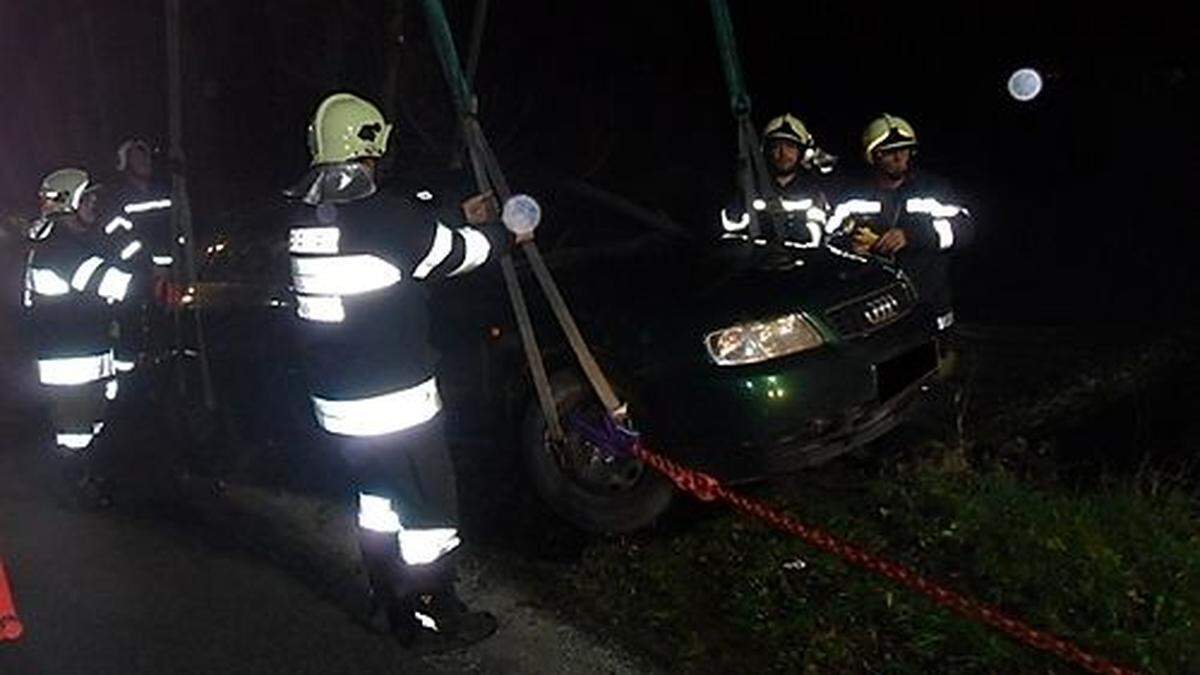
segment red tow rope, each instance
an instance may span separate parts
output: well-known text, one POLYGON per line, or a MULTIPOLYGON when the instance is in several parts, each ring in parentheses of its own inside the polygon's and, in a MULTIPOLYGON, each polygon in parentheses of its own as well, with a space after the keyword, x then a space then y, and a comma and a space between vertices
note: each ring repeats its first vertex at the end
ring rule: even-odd
POLYGON ((796 536, 811 546, 836 556, 851 564, 878 574, 927 597, 937 604, 971 620, 987 625, 1032 648, 1047 652, 1094 673, 1109 675, 1130 675, 1138 671, 1121 666, 1086 651, 1062 638, 1040 630, 995 608, 953 591, 923 576, 906 566, 883 559, 820 530, 803 524, 761 502, 731 492, 712 476, 688 469, 641 446, 640 442, 634 442, 629 450, 643 462, 668 477, 682 490, 703 501, 725 501, 741 512, 763 521, 774 528, 796 536))
POLYGON ((0 560, 0 641, 14 641, 21 637, 24 630, 23 625, 17 615, 3 560, 0 560))

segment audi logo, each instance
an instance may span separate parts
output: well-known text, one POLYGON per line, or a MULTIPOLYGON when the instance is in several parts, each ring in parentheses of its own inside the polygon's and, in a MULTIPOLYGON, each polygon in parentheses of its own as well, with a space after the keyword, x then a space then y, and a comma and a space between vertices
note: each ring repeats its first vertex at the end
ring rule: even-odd
POLYGON ((871 326, 878 325, 895 317, 899 309, 899 303, 891 294, 887 294, 868 301, 864 313, 864 317, 871 326))

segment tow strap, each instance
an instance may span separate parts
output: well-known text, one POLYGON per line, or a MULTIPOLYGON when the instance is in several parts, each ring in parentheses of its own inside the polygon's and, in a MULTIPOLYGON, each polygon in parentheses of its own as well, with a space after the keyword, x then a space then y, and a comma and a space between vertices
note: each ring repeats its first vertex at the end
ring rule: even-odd
POLYGON ((738 138, 737 161, 737 181, 744 211, 749 217, 749 236, 756 238, 761 235, 762 229, 759 210, 751 207, 754 201, 764 194, 768 173, 756 130, 751 117, 752 102, 746 87, 728 6, 725 0, 709 0, 722 68, 728 91, 731 111, 735 119, 738 138))
MULTIPOLYGON (((478 189, 482 192, 493 191, 503 205, 513 194, 478 121, 477 100, 463 72, 441 0, 423 0, 426 16, 443 72, 460 118, 478 189)), ((536 244, 528 240, 520 246, 580 366, 610 417, 620 419, 624 417, 625 407, 618 398, 586 343, 536 244)), ((509 251, 500 258, 504 280, 516 318, 538 399, 552 440, 558 443, 564 439, 564 433, 523 292, 509 251)))

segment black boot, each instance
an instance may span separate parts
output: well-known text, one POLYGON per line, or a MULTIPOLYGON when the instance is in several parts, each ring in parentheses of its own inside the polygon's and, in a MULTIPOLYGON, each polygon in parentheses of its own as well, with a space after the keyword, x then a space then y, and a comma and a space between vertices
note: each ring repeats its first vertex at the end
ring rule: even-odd
MULTIPOLYGON (((407 648, 425 653, 449 651, 466 647, 492 635, 497 629, 496 619, 487 612, 471 611, 461 600, 455 591, 453 557, 449 556, 435 563, 424 565, 409 565, 404 567, 411 594, 406 598, 405 609, 415 619, 404 634, 410 641, 407 648)), ((403 644, 406 639, 398 634, 403 644)))
POLYGON ((465 645, 476 643, 492 635, 497 629, 498 625, 494 616, 486 611, 473 611, 460 599, 455 590, 453 582, 447 580, 438 591, 432 594, 419 596, 419 605, 416 611, 429 617, 436 625, 438 631, 465 645))
POLYGON ((400 602, 402 623, 395 627, 394 635, 404 649, 413 654, 435 654, 459 650, 481 641, 492 635, 497 629, 496 619, 489 613, 468 610, 459 600, 449 601, 440 595, 411 595, 400 602))
POLYGON ((392 634, 405 650, 415 654, 434 654, 463 648, 489 637, 498 627, 495 619, 490 613, 470 611, 458 597, 453 587, 452 570, 447 561, 442 564, 407 566, 402 561, 396 534, 359 530, 359 542, 371 589, 368 623, 375 632, 392 634))
POLYGON ((383 634, 393 633, 400 626, 406 625, 405 617, 411 615, 411 611, 405 612, 401 605, 403 594, 398 540, 394 533, 383 533, 359 529, 358 536, 360 549, 369 584, 369 603, 366 617, 368 625, 373 631, 383 634))
POLYGON ((69 509, 88 511, 110 507, 112 503, 111 481, 93 471, 88 460, 59 448, 58 455, 55 459, 58 476, 55 492, 61 503, 69 509))
POLYGON ((88 472, 83 475, 74 487, 77 503, 82 510, 96 510, 110 508, 113 504, 113 494, 112 483, 107 477, 88 472))

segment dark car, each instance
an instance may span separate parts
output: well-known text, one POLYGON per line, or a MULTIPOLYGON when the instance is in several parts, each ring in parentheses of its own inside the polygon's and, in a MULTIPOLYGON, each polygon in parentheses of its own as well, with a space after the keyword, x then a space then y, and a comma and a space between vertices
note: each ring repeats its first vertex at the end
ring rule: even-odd
MULTIPOLYGON (((632 421, 650 448, 730 482, 749 481, 825 462, 890 430, 936 369, 937 353, 931 318, 922 311, 913 288, 896 267, 826 247, 805 248, 748 240, 714 242, 684 235, 668 222, 599 191, 550 184, 536 193, 546 213, 538 243, 599 362, 630 406, 632 421)), ((496 267, 444 283, 432 296, 436 344, 442 353, 441 385, 455 442, 490 439, 493 451, 518 455, 540 496, 554 511, 582 529, 605 532, 629 531, 648 524, 669 507, 672 485, 636 460, 611 457, 579 437, 570 420, 599 409, 522 257, 515 256, 569 440, 563 448, 549 443, 503 283, 496 267)), ((209 245, 198 302, 204 306, 212 361, 226 400, 240 400, 242 434, 270 442, 301 428, 316 434, 303 394, 302 373, 292 362, 284 224, 265 228, 259 215, 253 227, 233 228, 209 245)))

